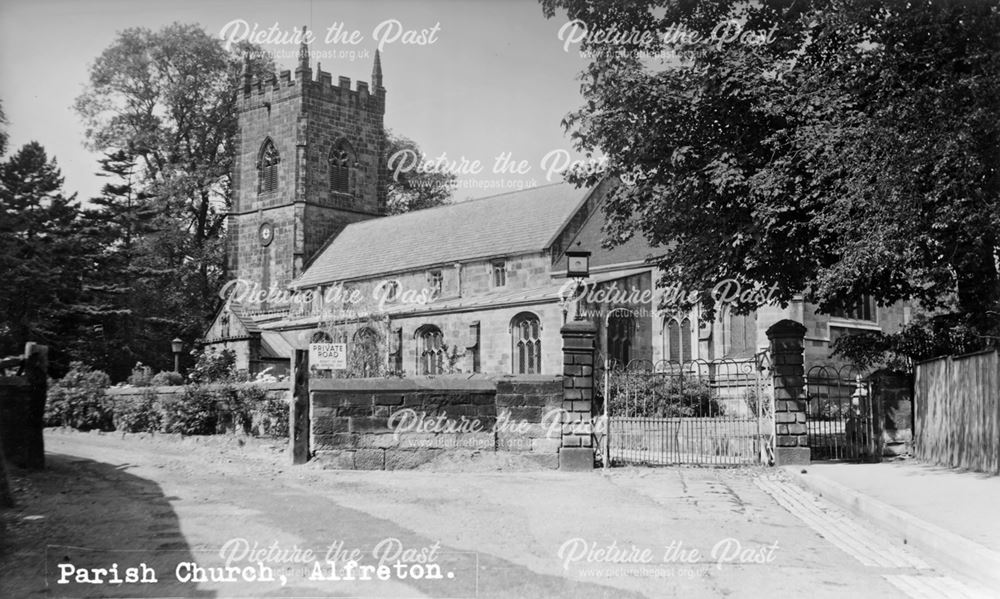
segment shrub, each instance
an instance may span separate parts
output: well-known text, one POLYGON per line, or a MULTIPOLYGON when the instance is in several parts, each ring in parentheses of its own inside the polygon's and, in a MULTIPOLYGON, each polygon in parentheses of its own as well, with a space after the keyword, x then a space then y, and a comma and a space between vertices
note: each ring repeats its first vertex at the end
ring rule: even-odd
POLYGON ((44 418, 45 424, 49 426, 68 426, 85 430, 107 428, 107 422, 110 411, 110 403, 105 394, 105 390, 110 384, 110 379, 107 374, 101 371, 96 371, 80 362, 72 362, 67 373, 62 379, 49 381, 44 418))
POLYGON ((203 385, 187 385, 181 398, 171 397, 162 402, 163 422, 163 431, 170 433, 178 433, 186 435, 203 435, 216 433, 219 425, 219 411, 217 403, 217 395, 209 388, 203 385))
POLYGON ((113 406, 106 396, 106 390, 110 385, 110 377, 102 371, 96 370, 80 362, 72 362, 66 375, 49 386, 44 416, 45 424, 49 426, 67 426, 85 431, 95 429, 108 431, 113 430, 113 406))
POLYGON ((190 370, 189 377, 190 381, 197 384, 203 384, 217 382, 229 382, 233 380, 236 374, 235 365, 235 352, 227 348, 218 353, 212 348, 192 352, 197 364, 190 370))
POLYGON ((289 405, 283 400, 269 396, 264 388, 257 386, 250 385, 246 388, 245 402, 251 405, 252 430, 260 436, 279 437, 288 437, 289 405))
POLYGON ((156 392, 150 388, 143 392, 138 401, 118 401, 115 412, 115 418, 117 430, 125 432, 159 432, 163 419, 162 414, 158 405, 156 392))
POLYGON ((184 384, 184 376, 177 372, 163 371, 153 376, 150 382, 151 386, 176 386, 184 384))
POLYGON ((152 368, 141 363, 142 362, 137 362, 127 380, 127 384, 138 387, 146 387, 152 385, 152 381, 154 377, 152 368))
POLYGON ((616 371, 611 373, 609 382, 611 391, 610 411, 612 415, 627 417, 679 417, 683 416, 706 417, 719 416, 723 414, 723 408, 707 382, 697 377, 684 377, 673 374, 658 374, 616 371))
POLYGON ((233 392, 228 396, 233 418, 233 424, 236 429, 246 433, 251 433, 259 436, 284 437, 288 435, 288 406, 284 401, 270 397, 264 387, 253 384, 245 384, 232 388, 233 392))

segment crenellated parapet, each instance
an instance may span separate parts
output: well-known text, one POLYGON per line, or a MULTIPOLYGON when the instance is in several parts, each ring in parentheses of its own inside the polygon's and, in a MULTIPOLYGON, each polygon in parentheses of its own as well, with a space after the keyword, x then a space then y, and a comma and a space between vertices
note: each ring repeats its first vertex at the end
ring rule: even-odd
POLYGON ((339 105, 385 115, 385 88, 379 86, 373 91, 365 81, 355 81, 353 89, 350 77, 339 76, 334 83, 332 73, 323 70, 318 62, 316 68, 296 69, 294 74, 289 70, 283 70, 276 76, 264 81, 255 77, 246 79, 240 99, 240 110, 248 110, 263 107, 305 96, 314 100, 334 103, 339 105))

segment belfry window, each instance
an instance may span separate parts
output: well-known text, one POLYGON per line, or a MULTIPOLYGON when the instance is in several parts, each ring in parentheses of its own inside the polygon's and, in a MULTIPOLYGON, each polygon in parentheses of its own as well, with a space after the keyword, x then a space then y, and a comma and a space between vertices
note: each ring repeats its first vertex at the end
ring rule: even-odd
POLYGON ((261 149, 258 166, 259 178, 259 193, 265 193, 277 190, 278 184, 278 166, 280 162, 280 157, 278 152, 272 141, 268 139, 264 143, 261 149))
POLYGON ((347 141, 342 139, 332 147, 329 159, 330 179, 330 189, 335 192, 342 193, 351 193, 351 169, 355 162, 353 151, 347 141))

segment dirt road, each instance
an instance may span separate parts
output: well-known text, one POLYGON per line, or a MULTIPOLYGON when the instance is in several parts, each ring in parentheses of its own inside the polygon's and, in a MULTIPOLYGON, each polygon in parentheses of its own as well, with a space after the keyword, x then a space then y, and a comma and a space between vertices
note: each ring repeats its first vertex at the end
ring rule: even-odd
POLYGON ((931 567, 905 551, 886 563, 865 563, 865 552, 897 556, 898 548, 880 546, 878 536, 786 483, 775 471, 691 469, 614 470, 610 475, 545 472, 343 472, 291 466, 282 446, 255 442, 156 439, 51 431, 46 434, 49 470, 39 473, 14 473, 17 508, 3 514, 6 532, 1 542, 0 597, 672 597, 777 597, 807 593, 811 597, 904 597, 893 576, 937 576, 931 567))

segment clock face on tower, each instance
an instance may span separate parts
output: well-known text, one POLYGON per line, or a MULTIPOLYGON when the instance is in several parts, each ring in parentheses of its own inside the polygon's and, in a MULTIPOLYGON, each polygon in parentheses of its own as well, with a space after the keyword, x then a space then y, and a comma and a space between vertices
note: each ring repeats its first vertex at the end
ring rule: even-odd
POLYGON ((260 225, 259 232, 259 238, 261 245, 266 247, 272 242, 274 233, 272 224, 269 222, 265 222, 260 225))

